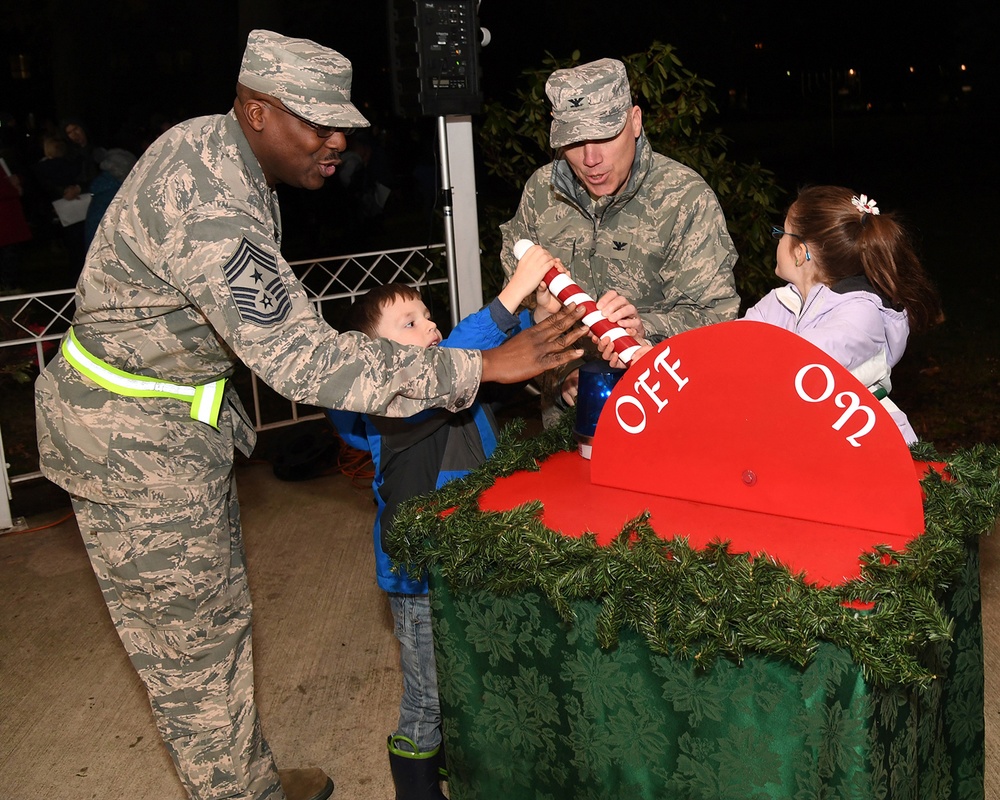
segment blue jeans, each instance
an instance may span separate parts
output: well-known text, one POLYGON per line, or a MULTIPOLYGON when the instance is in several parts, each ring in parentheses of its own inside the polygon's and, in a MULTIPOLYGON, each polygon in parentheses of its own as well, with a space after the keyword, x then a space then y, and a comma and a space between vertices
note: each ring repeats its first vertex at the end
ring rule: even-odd
POLYGON ((429 596, 390 593, 389 600, 395 623, 395 634, 400 643, 400 659, 403 681, 403 688, 397 734, 408 737, 416 744, 420 752, 432 751, 440 745, 442 737, 436 666, 433 645, 429 596))

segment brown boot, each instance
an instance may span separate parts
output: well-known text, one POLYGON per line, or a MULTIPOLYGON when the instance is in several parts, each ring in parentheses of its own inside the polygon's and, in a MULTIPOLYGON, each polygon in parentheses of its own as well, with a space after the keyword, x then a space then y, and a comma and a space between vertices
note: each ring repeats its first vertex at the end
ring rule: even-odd
POLYGON ((320 768, 303 768, 299 769, 291 769, 279 770, 279 778, 287 800, 325 800, 330 797, 334 789, 333 781, 320 768))

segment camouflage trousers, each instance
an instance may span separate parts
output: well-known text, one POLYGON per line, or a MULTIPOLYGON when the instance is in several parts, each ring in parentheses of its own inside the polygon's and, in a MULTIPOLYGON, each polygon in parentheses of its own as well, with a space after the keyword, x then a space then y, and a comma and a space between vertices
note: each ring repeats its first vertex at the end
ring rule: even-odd
POLYGON ((195 503, 154 505, 103 505, 74 496, 73 503, 82 537, 113 621, 133 665, 146 688, 158 728, 187 792, 196 800, 239 798, 284 800, 272 754, 262 734, 254 699, 251 632, 251 604, 247 581, 235 481, 230 480, 229 489, 195 503))

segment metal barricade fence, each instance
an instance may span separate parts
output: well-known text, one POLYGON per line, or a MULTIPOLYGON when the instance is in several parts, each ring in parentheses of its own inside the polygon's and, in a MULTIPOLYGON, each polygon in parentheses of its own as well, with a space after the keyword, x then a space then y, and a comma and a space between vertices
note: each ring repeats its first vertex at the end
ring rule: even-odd
MULTIPOLYGON (((8 500, 11 496, 11 485, 40 477, 33 435, 25 436, 26 428, 34 425, 32 383, 40 365, 50 358, 73 319, 75 289, 66 289, 34 293, 0 295, 0 375, 4 380, 3 397, 0 415, 0 472, 4 481, 0 491, 0 531, 10 524, 8 500), (10 447, 15 440, 20 474, 9 475, 7 457, 15 458, 10 447), (24 471, 25 449, 33 452, 36 469, 24 471), (3 434, 7 436, 8 447, 5 455, 3 434)), ((448 278, 444 242, 421 247, 397 249, 290 262, 318 313, 335 327, 351 302, 374 286, 387 283, 406 283, 432 293, 435 286, 445 286, 441 302, 446 303, 448 278)), ((243 367, 234 378, 244 402, 251 406, 256 430, 261 431, 322 417, 322 411, 282 399, 243 367)))

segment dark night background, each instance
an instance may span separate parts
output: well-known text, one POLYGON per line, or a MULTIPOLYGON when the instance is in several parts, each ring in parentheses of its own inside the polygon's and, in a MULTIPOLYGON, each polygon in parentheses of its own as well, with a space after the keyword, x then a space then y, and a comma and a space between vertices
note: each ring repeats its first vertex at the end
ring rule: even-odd
MULTIPOLYGON (((941 288, 949 320, 938 332, 912 341, 893 392, 923 435, 947 448, 975 441, 998 441, 995 407, 1000 395, 997 324, 1000 273, 993 236, 1000 210, 997 188, 1000 169, 995 142, 1000 81, 995 37, 1000 16, 997 3, 975 0, 928 4, 875 2, 835 3, 631 0, 627 3, 539 0, 483 0, 478 21, 493 34, 491 43, 481 51, 482 85, 486 99, 501 99, 517 82, 520 70, 539 67, 547 52, 564 59, 579 49, 582 60, 637 53, 656 41, 674 44, 685 68, 715 83, 719 114, 709 122, 730 137, 730 156, 771 169, 790 197, 801 183, 840 183, 877 198, 880 208, 903 212, 915 229, 928 268, 941 288)), ((6 9, 0 21, 0 122, 14 124, 30 158, 40 158, 40 133, 67 116, 82 116, 100 144, 140 150, 166 123, 230 109, 245 35, 256 26, 313 39, 343 52, 355 64, 354 98, 369 118, 387 128, 427 130, 430 120, 401 120, 393 116, 388 38, 388 7, 384 0, 317 2, 313 0, 208 0, 72 2, 37 0, 6 9)), ((288 257, 319 257, 332 254, 315 236, 325 220, 297 213, 299 201, 282 196, 283 218, 311 251, 288 257)), ((405 172, 420 154, 415 147, 397 157, 395 169, 405 172)))
MULTIPOLYGON (((481 51, 483 89, 488 98, 502 96, 523 68, 539 66, 546 51, 562 58, 579 49, 583 60, 639 52, 657 40, 675 45, 686 67, 718 85, 720 109, 727 113, 732 96, 749 115, 778 115, 795 112, 803 81, 852 68, 860 72, 865 100, 873 103, 873 114, 932 108, 940 112, 959 103, 984 109, 994 106, 998 94, 995 34, 1000 15, 995 4, 981 1, 926 5, 907 3, 805 4, 786 2, 665 2, 661 0, 632 0, 626 3, 487 0, 479 5, 480 24, 492 32, 492 42, 481 51), (973 87, 963 96, 961 85, 973 87)), ((246 33, 256 26, 313 39, 342 51, 355 64, 355 97, 378 120, 391 113, 387 2, 245 0, 238 2, 179 0, 168 4, 137 0, 104 0, 90 3, 38 0, 7 9, 0 21, 0 49, 9 68, 0 77, 0 109, 24 119, 31 112, 36 126, 71 115, 81 115, 104 140, 132 135, 155 119, 173 120, 228 109, 246 33)))

